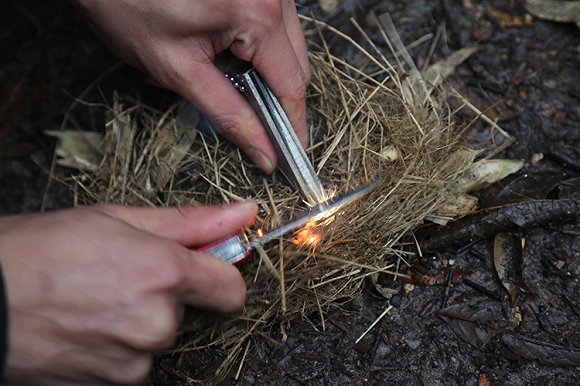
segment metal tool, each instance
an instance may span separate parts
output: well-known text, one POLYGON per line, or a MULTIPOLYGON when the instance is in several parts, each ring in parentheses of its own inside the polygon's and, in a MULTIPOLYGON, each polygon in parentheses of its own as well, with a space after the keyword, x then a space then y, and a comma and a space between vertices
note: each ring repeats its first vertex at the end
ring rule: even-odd
POLYGON ((228 76, 234 85, 243 93, 259 116, 271 139, 276 148, 279 158, 279 168, 290 182, 301 192, 308 204, 313 205, 319 204, 327 199, 324 189, 289 120, 281 105, 271 90, 254 69, 247 71, 232 77, 228 76))
POLYGON ((305 214, 293 221, 259 237, 249 241, 244 235, 236 235, 221 241, 197 249, 198 251, 207 252, 227 262, 234 264, 238 264, 244 261, 250 256, 252 251, 255 247, 263 245, 288 233, 301 229, 309 223, 313 221, 320 221, 334 214, 342 208, 372 191, 378 186, 378 182, 374 181, 359 188, 324 202, 312 208, 305 214))

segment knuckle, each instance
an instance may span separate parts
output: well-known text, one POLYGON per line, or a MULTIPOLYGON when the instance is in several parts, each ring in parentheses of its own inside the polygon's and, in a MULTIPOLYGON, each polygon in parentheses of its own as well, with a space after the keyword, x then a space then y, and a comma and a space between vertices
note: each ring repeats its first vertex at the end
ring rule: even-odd
POLYGON ((153 280, 157 283, 159 288, 165 289, 169 289, 171 290, 179 286, 181 282, 181 276, 182 276, 180 268, 174 261, 168 259, 167 261, 163 261, 163 264, 160 264, 160 262, 156 262, 155 272, 153 276, 153 280))
POLYGON ((174 342, 178 325, 178 321, 174 311, 173 310, 165 309, 152 313, 152 316, 148 322, 146 330, 146 334, 144 334, 142 345, 145 349, 155 350, 164 349, 170 347, 174 342))
POLYGON ((250 26, 257 34, 267 30, 271 30, 277 28, 282 25, 283 17, 283 10, 281 0, 258 0, 253 2, 253 6, 251 8, 247 6, 247 1, 240 1, 240 5, 237 12, 241 19, 247 20, 243 24, 250 26))
POLYGON ((142 385, 146 380, 149 374, 152 364, 152 359, 149 355, 141 354, 127 360, 120 366, 111 366, 109 369, 110 373, 108 378, 116 384, 125 385, 142 385))
POLYGON ((230 138, 239 136, 240 130, 240 125, 236 116, 228 114, 221 114, 215 117, 214 120, 217 126, 220 133, 226 137, 230 138))

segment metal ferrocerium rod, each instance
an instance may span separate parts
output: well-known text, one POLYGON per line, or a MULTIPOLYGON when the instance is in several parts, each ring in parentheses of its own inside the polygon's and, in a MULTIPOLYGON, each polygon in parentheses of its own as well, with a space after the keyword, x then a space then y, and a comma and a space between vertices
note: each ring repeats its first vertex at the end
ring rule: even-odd
POLYGON ((239 75, 232 79, 238 89, 243 93, 259 116, 275 147, 279 158, 279 168, 290 182, 300 191, 307 202, 311 205, 319 204, 327 199, 324 193, 324 189, 289 120, 281 105, 271 90, 255 70, 251 69, 239 75))

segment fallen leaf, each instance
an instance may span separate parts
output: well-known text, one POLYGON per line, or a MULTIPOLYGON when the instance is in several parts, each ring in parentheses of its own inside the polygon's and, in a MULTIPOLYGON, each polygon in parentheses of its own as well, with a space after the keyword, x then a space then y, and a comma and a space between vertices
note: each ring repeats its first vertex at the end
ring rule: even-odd
POLYGON ((500 302, 489 300, 487 301, 474 301, 455 304, 439 310, 438 315, 467 321, 483 325, 489 323, 493 324, 503 318, 502 313, 502 307, 500 302))
POLYGON ((74 168, 81 171, 93 171, 98 168, 103 157, 103 148, 104 142, 103 135, 97 132, 81 131, 45 131, 46 135, 58 138, 58 142, 55 152, 58 157, 57 164, 67 167, 74 168))
POLYGON ((580 28, 580 1, 569 1, 547 0, 526 0, 525 3, 526 10, 538 18, 558 22, 575 22, 580 28))
POLYGON ((478 198, 468 194, 461 193, 457 194, 451 194, 451 196, 441 207, 437 209, 436 215, 441 217, 452 217, 452 218, 464 216, 468 214, 472 213, 477 209, 478 203, 478 198))
POLYGON ((545 365, 554 366, 580 366, 580 348, 572 347, 568 347, 552 344, 547 342, 539 341, 513 334, 506 333, 502 335, 501 339, 507 351, 503 354, 509 359, 519 359, 523 358, 529 360, 536 360, 545 365))
POLYGON ((522 264, 522 255, 521 238, 515 234, 511 233, 506 234, 500 233, 494 237, 494 264, 497 275, 503 286, 506 290, 510 297, 512 304, 515 304, 516 298, 520 288, 522 264))
POLYGON ((452 183, 450 190, 465 193, 485 188, 520 170, 524 164, 524 160, 502 159, 489 159, 476 162, 452 183))
POLYGON ((487 301, 483 302, 466 302, 450 306, 440 310, 437 314, 440 316, 448 319, 449 325, 453 332, 458 335, 461 339, 477 348, 482 349, 486 346, 497 333, 497 322, 503 320, 502 315, 501 304, 497 302, 487 301))
POLYGON ((451 75, 455 72, 456 68, 480 48, 476 47, 467 47, 454 52, 446 58, 439 61, 433 64, 426 69, 423 74, 424 80, 433 87, 435 87, 439 85, 451 75))

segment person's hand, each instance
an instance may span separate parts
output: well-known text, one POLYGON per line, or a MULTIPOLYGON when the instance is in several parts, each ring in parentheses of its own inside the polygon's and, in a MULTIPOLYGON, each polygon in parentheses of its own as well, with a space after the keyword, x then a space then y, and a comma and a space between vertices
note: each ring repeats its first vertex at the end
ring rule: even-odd
POLYGON ((236 268, 214 257, 189 250, 186 246, 202 245, 234 234, 254 219, 258 207, 251 202, 222 207, 217 206, 170 208, 133 208, 105 205, 40 214, 0 218, 0 261, 4 274, 9 307, 9 347, 5 381, 7 385, 45 386, 133 384, 143 383, 149 371, 152 352, 169 347, 174 339, 185 304, 227 312, 241 310, 245 300, 245 283, 236 268))
POLYGON ((293 0, 258 0, 250 1, 228 0, 75 0, 94 23, 97 29, 115 52, 129 63, 147 72, 159 84, 180 94, 192 102, 217 125, 221 133, 244 151, 267 173, 273 172, 276 164, 276 154, 258 118, 244 99, 214 64, 215 55, 229 49, 237 58, 250 62, 268 83, 286 111, 303 145, 308 143, 305 109, 306 86, 311 76, 304 37, 293 0))

